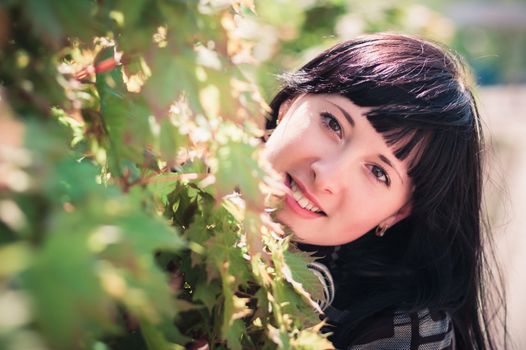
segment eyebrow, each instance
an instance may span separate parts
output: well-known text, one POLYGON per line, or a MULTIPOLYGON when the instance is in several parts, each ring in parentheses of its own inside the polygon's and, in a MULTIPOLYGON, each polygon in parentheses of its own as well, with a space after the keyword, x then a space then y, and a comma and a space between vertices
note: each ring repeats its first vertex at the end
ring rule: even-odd
MULTIPOLYGON (((351 126, 353 127, 355 126, 355 122, 351 115, 341 107, 337 104, 332 102, 333 101, 326 101, 328 102, 332 105, 339 109, 351 126)), ((404 181, 401 175, 398 171, 393 165, 393 164, 387 157, 382 154, 378 154, 378 158, 381 160, 389 166, 396 172, 402 183, 403 185, 404 181)))
POLYGON ((338 105, 330 101, 327 101, 334 106, 339 109, 344 116, 346 120, 350 123, 353 128, 355 125, 354 119, 352 118, 350 114, 338 105))
POLYGON ((385 156, 382 154, 378 154, 378 158, 391 167, 398 175, 402 183, 404 183, 403 179, 401 175, 398 171, 393 165, 391 161, 385 156))

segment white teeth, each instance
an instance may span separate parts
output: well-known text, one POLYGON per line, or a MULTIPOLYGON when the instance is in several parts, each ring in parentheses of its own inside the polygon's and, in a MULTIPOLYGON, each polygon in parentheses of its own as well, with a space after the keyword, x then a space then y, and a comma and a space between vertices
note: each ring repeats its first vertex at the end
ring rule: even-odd
POLYGON ((290 183, 294 198, 302 208, 315 212, 320 212, 322 211, 306 198, 305 198, 295 182, 291 179, 291 183, 290 183))
POLYGON ((299 203, 301 207, 306 208, 309 203, 307 199, 306 198, 302 198, 297 202, 299 203))

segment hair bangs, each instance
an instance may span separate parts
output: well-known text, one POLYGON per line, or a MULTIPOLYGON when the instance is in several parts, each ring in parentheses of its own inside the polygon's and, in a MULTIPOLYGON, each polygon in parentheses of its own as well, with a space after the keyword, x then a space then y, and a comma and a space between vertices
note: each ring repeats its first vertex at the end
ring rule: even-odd
POLYGON ((431 131, 415 127, 414 123, 408 122, 392 116, 382 115, 369 115, 368 113, 367 118, 375 130, 380 133, 388 146, 393 149, 393 153, 396 158, 402 161, 408 159, 408 175, 411 176, 413 170, 421 158, 427 146, 431 131))

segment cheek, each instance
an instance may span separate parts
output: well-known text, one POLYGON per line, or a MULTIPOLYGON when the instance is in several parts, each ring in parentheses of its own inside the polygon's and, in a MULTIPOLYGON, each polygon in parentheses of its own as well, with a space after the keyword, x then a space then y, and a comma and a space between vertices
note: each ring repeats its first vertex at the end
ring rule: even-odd
POLYGON ((265 154, 268 159, 278 171, 284 171, 289 163, 300 160, 306 156, 312 155, 313 150, 318 149, 320 145, 316 145, 316 141, 321 139, 316 135, 316 131, 313 127, 309 127, 307 122, 300 126, 287 122, 280 124, 266 142, 265 149, 265 154))
POLYGON ((280 137, 274 133, 268 140, 265 146, 264 154, 269 161, 272 165, 277 171, 284 171, 289 160, 297 157, 294 151, 299 148, 295 146, 295 140, 289 137, 280 137))
POLYGON ((364 234, 372 229, 395 212, 401 205, 395 196, 386 196, 372 190, 366 185, 356 187, 349 196, 342 210, 335 221, 342 223, 341 228, 344 232, 348 232, 352 235, 364 234))

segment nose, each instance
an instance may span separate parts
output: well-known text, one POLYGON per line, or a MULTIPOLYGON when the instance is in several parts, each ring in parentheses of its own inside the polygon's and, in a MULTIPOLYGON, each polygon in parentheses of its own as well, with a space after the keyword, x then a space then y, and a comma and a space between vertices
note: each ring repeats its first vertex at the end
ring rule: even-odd
POLYGON ((312 177, 315 190, 324 193, 331 194, 338 193, 342 188, 344 176, 343 165, 342 160, 337 158, 328 159, 326 158, 314 161, 311 165, 312 177))

